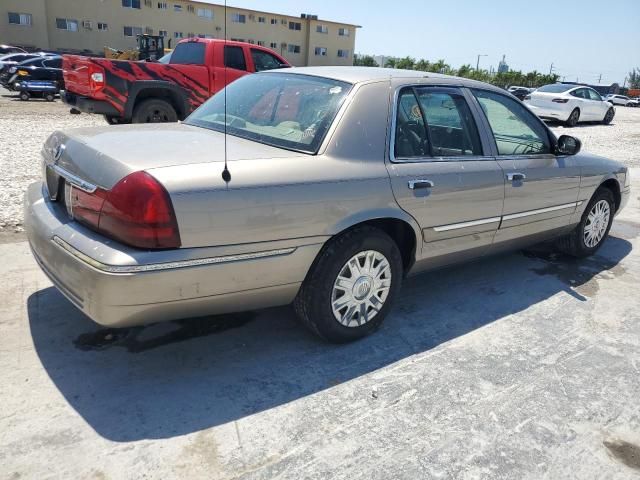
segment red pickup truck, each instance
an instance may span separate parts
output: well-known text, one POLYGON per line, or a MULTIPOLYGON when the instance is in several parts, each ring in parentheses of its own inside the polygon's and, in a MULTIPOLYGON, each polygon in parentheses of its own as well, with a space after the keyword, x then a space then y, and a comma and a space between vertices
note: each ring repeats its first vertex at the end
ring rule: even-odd
POLYGON ((171 54, 168 63, 118 60, 72 55, 64 55, 63 60, 63 72, 65 87, 62 97, 65 103, 82 112, 101 114, 111 123, 141 123, 172 122, 185 118, 212 95, 243 75, 264 70, 290 67, 286 60, 269 49, 252 44, 214 39, 195 38, 181 41, 171 54))

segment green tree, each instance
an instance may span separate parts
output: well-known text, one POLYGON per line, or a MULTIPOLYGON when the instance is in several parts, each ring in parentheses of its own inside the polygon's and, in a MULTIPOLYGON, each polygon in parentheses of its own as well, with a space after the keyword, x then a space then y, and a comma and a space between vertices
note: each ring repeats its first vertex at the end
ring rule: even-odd
POLYGON ((390 59, 387 59, 384 65, 384 67, 389 68, 398 68, 396 67, 397 63, 397 59, 393 58, 388 58, 390 59))
POLYGON ((414 70, 415 68, 415 59, 411 57, 407 56, 397 61, 395 68, 402 69, 414 70))
POLYGON ((431 64, 430 67, 429 71, 434 73, 438 73, 447 71, 450 67, 445 61, 444 59, 440 59, 436 62, 431 64))
POLYGON ((467 64, 464 65, 463 65, 457 70, 456 74, 457 76, 466 78, 470 76, 472 69, 471 65, 467 64))
POLYGON ((354 66, 377 67, 379 67, 378 63, 375 60, 372 56, 368 55, 364 55, 362 56, 358 55, 354 55, 354 66))
POLYGON ((633 89, 637 89, 640 88, 640 68, 635 68, 629 72, 628 79, 629 83, 629 87, 633 89))
POLYGON ((415 70, 424 71, 429 71, 430 65, 429 61, 422 59, 420 59, 415 65, 415 70))

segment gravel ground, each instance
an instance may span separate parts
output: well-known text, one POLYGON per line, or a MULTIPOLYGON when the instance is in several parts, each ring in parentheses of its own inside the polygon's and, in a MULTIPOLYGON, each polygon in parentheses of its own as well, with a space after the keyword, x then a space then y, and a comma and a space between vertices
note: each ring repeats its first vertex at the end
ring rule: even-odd
MULTIPOLYGON (((14 93, 0 88, 0 163, 4 169, 0 182, 0 237, 22 232, 22 195, 27 185, 40 177, 40 150, 44 141, 54 130, 78 127, 105 125, 106 123, 101 116, 91 115, 69 115, 69 108, 60 101, 49 103, 39 100, 21 102, 14 93)), ((557 134, 570 133, 581 139, 585 150, 622 161, 629 166, 640 166, 640 109, 618 107, 616 117, 611 125, 607 126, 593 124, 585 124, 573 129, 568 129, 559 125, 550 125, 557 134)))

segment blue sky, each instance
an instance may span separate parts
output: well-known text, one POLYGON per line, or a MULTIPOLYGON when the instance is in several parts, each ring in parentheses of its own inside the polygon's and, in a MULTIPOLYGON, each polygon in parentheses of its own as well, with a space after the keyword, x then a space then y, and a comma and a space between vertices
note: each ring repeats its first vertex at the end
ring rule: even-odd
MULTIPOLYGON (((408 55, 431 60, 442 58, 455 67, 465 63, 475 66, 477 54, 488 54, 481 59, 481 66, 497 65, 504 53, 510 68, 548 72, 552 61, 558 74, 572 81, 596 82, 602 73, 602 83, 615 82, 622 84, 625 76, 632 67, 640 67, 640 0, 617 0, 611 3, 592 0, 404 0, 400 1, 348 0, 229 0, 228 5, 295 15, 302 13, 318 14, 321 18, 361 25, 356 38, 356 52, 400 56, 408 55)), ((222 4, 223 0, 210 2, 222 4)))

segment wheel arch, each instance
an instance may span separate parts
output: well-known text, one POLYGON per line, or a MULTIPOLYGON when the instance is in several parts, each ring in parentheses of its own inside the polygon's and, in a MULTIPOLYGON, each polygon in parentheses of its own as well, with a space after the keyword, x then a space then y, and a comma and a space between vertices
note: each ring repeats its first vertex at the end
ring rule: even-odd
POLYGON ((605 188, 611 191, 613 195, 615 203, 615 207, 616 213, 620 207, 622 198, 621 193, 620 183, 615 176, 608 176, 601 182, 596 191, 600 189, 605 188))
POLYGON ((188 101, 184 90, 180 87, 172 83, 163 81, 138 81, 131 86, 128 99, 125 108, 125 119, 131 119, 135 108, 140 102, 150 98, 155 98, 164 100, 169 102, 176 111, 179 119, 184 119, 187 115, 189 111, 188 106, 188 101))
POLYGON ((355 228, 362 226, 370 226, 380 229, 389 235, 397 244, 402 256, 404 269, 405 273, 409 271, 415 262, 418 250, 421 246, 422 233, 420 227, 414 219, 403 211, 389 208, 389 209, 360 212, 357 214, 345 218, 331 228, 330 233, 333 238, 355 228))

